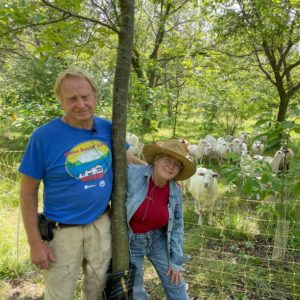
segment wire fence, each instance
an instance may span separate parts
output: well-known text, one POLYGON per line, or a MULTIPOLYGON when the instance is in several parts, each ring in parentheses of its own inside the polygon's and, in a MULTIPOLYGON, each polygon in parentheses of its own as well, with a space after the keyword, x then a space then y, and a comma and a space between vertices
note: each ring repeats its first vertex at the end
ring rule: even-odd
MULTIPOLYGON (((188 265, 188 281, 208 292, 214 290, 214 294, 219 294, 223 290, 224 294, 235 299, 236 294, 247 299, 298 299, 300 290, 299 248, 299 223, 294 221, 266 219, 250 216, 250 210, 253 206, 249 210, 249 215, 233 225, 226 226, 220 222, 216 222, 214 226, 200 226, 193 224, 186 224, 186 240, 195 240, 195 243, 187 243, 186 249, 191 255, 191 259, 188 265), (288 227, 276 235, 277 227, 281 228, 281 223, 288 227), (276 256, 277 251, 286 253, 283 257, 276 256), (281 242, 283 239, 287 243, 281 242)), ((236 212, 226 212, 226 217, 236 219, 236 212)), ((217 220, 222 220, 222 213, 217 215, 217 220)), ((300 209, 298 203, 296 209, 300 209)), ((245 205, 246 200, 242 200, 245 205)), ((221 199, 225 201, 230 199, 221 199)))
MULTIPOLYGON (((198 225, 193 202, 188 192, 184 196, 185 237, 184 244, 184 249, 189 258, 186 264, 185 279, 188 285, 190 296, 196 299, 300 299, 300 225, 299 221, 300 199, 293 199, 287 203, 291 206, 287 219, 279 219, 275 212, 276 202, 273 198, 263 202, 255 199, 246 199, 234 191, 232 194, 220 195, 216 203, 212 224, 198 225)), ((7 252, 11 259, 15 258, 18 263, 28 260, 29 256, 25 233, 20 219, 18 199, 20 176, 17 170, 22 156, 22 151, 0 151, 0 206, 1 210, 0 227, 3 239, 14 240, 7 252)), ((163 294, 157 276, 154 276, 154 270, 148 262, 145 272, 146 289, 150 291, 151 300, 163 299, 163 294)), ((9 266, 7 258, 1 252, 0 265, 0 274, 9 273, 9 266)))

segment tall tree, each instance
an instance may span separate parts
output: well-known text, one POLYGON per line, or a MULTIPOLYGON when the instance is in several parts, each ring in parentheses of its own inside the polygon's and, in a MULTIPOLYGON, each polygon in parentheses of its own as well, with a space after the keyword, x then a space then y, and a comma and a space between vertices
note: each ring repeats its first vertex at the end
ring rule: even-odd
POLYGON ((118 47, 114 85, 113 102, 113 149, 114 179, 112 202, 112 227, 113 271, 114 273, 128 270, 129 266, 128 240, 125 204, 126 178, 125 140, 126 134, 127 110, 127 104, 128 86, 133 45, 134 23, 134 0, 119 0, 119 7, 116 6, 113 0, 110 7, 107 2, 92 1, 92 8, 90 11, 96 10, 105 19, 102 20, 79 13, 68 10, 63 7, 59 7, 45 0, 41 0, 48 6, 72 17, 103 26, 110 29, 118 34, 118 47))
POLYGON ((112 200, 112 206, 113 256, 113 272, 119 272, 128 270, 129 265, 127 223, 124 201, 125 201, 126 181, 125 140, 126 134, 127 112, 128 85, 129 81, 131 62, 133 47, 134 25, 134 0, 119 0, 120 10, 120 29, 118 35, 119 42, 118 47, 116 66, 114 85, 113 102, 113 145, 114 157, 113 161, 114 167, 114 182, 112 200))
POLYGON ((138 98, 141 115, 141 122, 143 133, 151 131, 151 119, 155 118, 155 114, 153 114, 154 100, 162 96, 161 90, 167 81, 171 78, 175 78, 177 74, 171 74, 168 68, 170 63, 174 60, 184 58, 186 49, 182 45, 179 39, 184 37, 180 35, 181 28, 187 27, 193 16, 192 10, 189 15, 182 13, 190 1, 185 0, 171 1, 160 0, 158 1, 140 1, 137 13, 137 23, 140 25, 137 30, 135 37, 134 51, 132 61, 132 65, 139 83, 135 86, 139 93, 143 93, 143 97, 136 97, 138 98), (170 41, 177 38, 177 43, 173 42, 172 47, 170 41))
MULTIPOLYGON (((113 93, 113 149, 114 179, 112 207, 113 255, 113 272, 128 270, 129 262, 127 228, 125 208, 126 174, 125 143, 127 115, 127 103, 128 85, 133 47, 134 21, 134 0, 119 0, 118 4, 113 0, 96 0, 86 1, 80 0, 68 1, 62 0, 57 2, 48 0, 37 1, 33 0, 29 2, 13 0, 10 4, 0 5, 0 9, 7 14, 0 20, 5 26, 0 29, 0 35, 8 45, 12 45, 7 37, 12 37, 19 42, 21 37, 26 38, 31 52, 38 55, 59 57, 63 53, 79 54, 84 47, 92 52, 92 47, 85 46, 90 43, 97 44, 101 36, 105 36, 109 38, 112 33, 117 37, 117 55, 113 93), (79 47, 78 52, 72 52, 73 47, 79 47), (70 40, 66 40, 67 36, 70 40)), ((103 41, 99 44, 97 50, 103 46, 103 41)), ((27 44, 22 40, 21 47, 27 44)))
POLYGON ((256 61, 257 66, 264 75, 267 80, 273 85, 277 92, 279 101, 278 102, 277 121, 281 122, 285 120, 289 104, 300 88, 300 55, 299 51, 300 31, 300 16, 299 5, 297 1, 283 0, 279 1, 271 0, 227 0, 225 1, 214 1, 214 5, 205 1, 206 7, 210 12, 212 19, 211 29, 217 32, 215 48, 226 52, 230 55, 243 58, 247 55, 249 59, 256 61))

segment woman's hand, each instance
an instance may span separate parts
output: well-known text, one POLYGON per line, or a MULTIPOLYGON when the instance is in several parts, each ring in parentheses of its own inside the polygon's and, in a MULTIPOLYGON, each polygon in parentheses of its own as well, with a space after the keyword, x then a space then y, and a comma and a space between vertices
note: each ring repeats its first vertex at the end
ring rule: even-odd
POLYGON ((178 285, 182 280, 182 278, 181 271, 177 271, 172 269, 173 268, 169 268, 169 271, 168 269, 167 275, 171 277, 171 282, 176 285, 178 285))

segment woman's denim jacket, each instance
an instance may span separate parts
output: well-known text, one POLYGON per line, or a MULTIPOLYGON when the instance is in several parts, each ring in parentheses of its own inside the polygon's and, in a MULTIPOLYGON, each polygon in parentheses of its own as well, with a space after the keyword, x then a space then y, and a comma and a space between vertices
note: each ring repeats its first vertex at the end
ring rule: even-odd
MULTIPOLYGON (((181 265, 185 262, 187 258, 183 254, 182 248, 184 227, 183 222, 182 199, 181 189, 173 179, 170 183, 170 192, 168 208, 169 214, 169 220, 167 228, 167 246, 169 258, 169 266, 175 270, 184 270, 181 265)), ((138 165, 131 165, 127 165, 127 188, 126 199, 127 221, 129 233, 129 242, 133 234, 133 233, 129 225, 129 222, 132 217, 145 198, 147 193, 149 182, 152 172, 152 166, 138 165)))

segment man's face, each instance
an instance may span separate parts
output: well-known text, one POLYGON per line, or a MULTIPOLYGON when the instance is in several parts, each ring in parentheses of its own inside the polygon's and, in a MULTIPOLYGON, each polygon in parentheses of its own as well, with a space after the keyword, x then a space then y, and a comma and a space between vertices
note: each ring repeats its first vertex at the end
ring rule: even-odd
POLYGON ((65 113, 65 118, 68 124, 75 127, 85 128, 86 127, 92 125, 94 112, 96 104, 96 97, 95 93, 90 84, 85 78, 77 77, 70 77, 64 79, 61 85, 60 92, 61 104, 63 109, 65 113))

